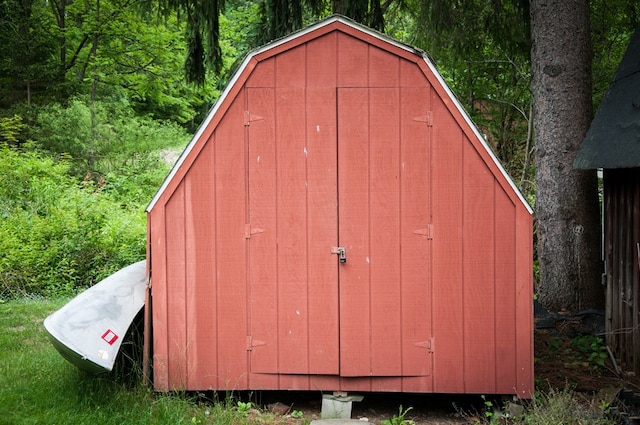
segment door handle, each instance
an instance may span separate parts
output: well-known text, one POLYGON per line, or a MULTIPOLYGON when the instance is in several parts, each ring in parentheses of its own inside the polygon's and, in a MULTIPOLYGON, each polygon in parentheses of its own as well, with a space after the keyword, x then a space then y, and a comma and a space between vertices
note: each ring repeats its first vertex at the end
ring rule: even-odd
POLYGON ((331 253, 333 254, 337 254, 339 259, 340 263, 346 263, 346 251, 344 247, 332 247, 331 249, 331 253))

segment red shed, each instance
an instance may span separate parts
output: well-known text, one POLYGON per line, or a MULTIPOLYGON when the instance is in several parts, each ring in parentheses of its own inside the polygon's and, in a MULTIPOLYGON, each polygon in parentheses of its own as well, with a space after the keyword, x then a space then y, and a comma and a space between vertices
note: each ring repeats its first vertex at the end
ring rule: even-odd
POLYGON ((425 54, 337 15, 249 53, 148 207, 148 258, 152 290, 147 305, 151 312, 153 381, 156 390, 221 390, 270 389, 508 394, 529 397, 533 390, 532 279, 532 211, 425 54))

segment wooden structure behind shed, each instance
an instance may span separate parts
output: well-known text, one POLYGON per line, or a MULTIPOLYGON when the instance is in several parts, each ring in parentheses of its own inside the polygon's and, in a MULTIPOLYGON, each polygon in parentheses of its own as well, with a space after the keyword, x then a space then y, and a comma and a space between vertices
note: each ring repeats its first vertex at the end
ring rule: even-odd
POLYGON ((574 165, 578 169, 603 169, 604 196, 604 250, 606 290, 606 342, 625 369, 640 374, 640 275, 639 270, 640 244, 640 26, 637 27, 609 88, 583 141, 574 165))
POLYGON ((153 337, 153 380, 156 390, 217 390, 269 389, 511 394, 529 398, 533 390, 532 281, 532 218, 530 209, 429 60, 420 52, 336 15, 249 54, 148 207, 148 255, 152 293, 147 307, 151 310, 153 337))

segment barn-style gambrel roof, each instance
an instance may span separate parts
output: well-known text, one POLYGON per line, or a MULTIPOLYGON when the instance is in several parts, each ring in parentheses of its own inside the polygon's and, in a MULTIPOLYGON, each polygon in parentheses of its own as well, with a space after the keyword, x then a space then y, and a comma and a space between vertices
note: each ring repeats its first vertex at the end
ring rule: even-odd
POLYGON ((148 269, 151 293, 148 299, 154 340, 146 342, 153 368, 153 383, 156 390, 303 390, 513 394, 529 398, 533 392, 532 281, 532 214, 529 206, 425 53, 341 17, 336 15, 254 51, 246 57, 148 207, 148 269))
POLYGON ((478 149, 484 152, 485 158, 502 178, 504 184, 510 188, 529 213, 533 213, 532 208, 526 200, 508 174, 462 106, 448 86, 427 53, 413 46, 401 42, 369 28, 361 25, 350 19, 340 15, 333 15, 315 24, 249 52, 210 111, 198 130, 149 204, 146 211, 151 211, 165 191, 172 186, 171 181, 182 174, 180 170, 188 167, 194 158, 194 152, 199 150, 197 145, 203 142, 203 134, 208 131, 218 118, 222 116, 231 98, 237 94, 237 89, 248 78, 259 63, 277 55, 284 49, 289 49, 292 45, 305 43, 311 39, 320 37, 327 33, 338 29, 379 47, 387 48, 415 61, 428 76, 437 78, 437 90, 443 90, 442 96, 451 102, 450 109, 456 112, 456 118, 463 122, 463 126, 471 132, 468 136, 473 142, 479 144, 478 149))

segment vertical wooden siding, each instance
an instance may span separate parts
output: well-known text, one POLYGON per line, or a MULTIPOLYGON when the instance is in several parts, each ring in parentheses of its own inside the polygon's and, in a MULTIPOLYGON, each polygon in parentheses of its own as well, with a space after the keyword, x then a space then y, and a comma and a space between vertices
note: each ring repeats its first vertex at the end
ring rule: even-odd
POLYGON ((181 389, 246 388, 246 302, 245 199, 245 168, 244 126, 235 124, 243 122, 245 108, 241 102, 234 102, 227 112, 228 119, 222 121, 194 163, 168 200, 150 213, 151 237, 154 345, 154 386, 160 390, 181 389), (238 139, 241 143, 228 143, 238 139), (226 143, 216 143, 217 138, 226 143))
POLYGON ((531 218, 463 122, 433 78, 416 64, 338 30, 269 56, 252 66, 207 132, 187 169, 149 214, 153 296, 154 362, 156 389, 244 389, 251 388, 442 392, 513 393, 527 397, 532 392, 531 255, 531 218), (347 229, 325 232, 332 224, 351 215, 360 223, 365 211, 373 211, 357 236, 347 229), (347 268, 338 269, 337 257, 326 250, 331 241, 349 244, 347 268), (358 326, 340 330, 336 317, 358 326), (352 284, 347 292, 336 283, 344 279, 352 284), (367 284, 360 289, 357 277, 367 275, 367 284), (342 120, 335 111, 346 108, 342 120), (337 203, 335 191, 346 197, 337 203), (339 172, 336 157, 345 168, 339 172), (413 341, 416 333, 427 337, 413 341))
POLYGON ((640 286, 638 263, 640 236, 640 169, 605 170, 604 181, 604 196, 605 238, 604 242, 606 269, 607 296, 606 317, 607 344, 612 350, 624 369, 640 374, 640 353, 639 292, 640 286))
POLYGON ((531 397, 533 374, 532 359, 531 278, 530 271, 531 247, 522 243, 530 234, 532 222, 530 215, 521 209, 506 194, 467 137, 455 124, 454 118, 439 97, 433 103, 434 134, 433 139, 433 218, 434 233, 433 256, 433 308, 435 344, 434 389, 439 392, 492 393, 516 393, 522 397, 531 397))

